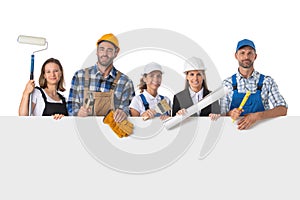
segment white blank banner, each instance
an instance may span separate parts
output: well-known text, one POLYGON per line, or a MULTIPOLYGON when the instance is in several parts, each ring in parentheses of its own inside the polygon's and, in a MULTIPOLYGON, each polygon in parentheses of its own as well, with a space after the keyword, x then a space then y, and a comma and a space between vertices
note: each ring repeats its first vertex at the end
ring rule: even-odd
MULTIPOLYGON (((299 165, 300 139, 298 125, 300 117, 282 117, 261 122, 248 131, 239 131, 229 118, 218 119, 224 121, 218 141, 208 156, 203 159, 199 159, 200 152, 207 135, 208 130, 212 123, 209 118, 190 118, 186 123, 196 122, 198 127, 196 136, 183 154, 171 164, 159 170, 148 173, 135 174, 122 172, 113 169, 98 161, 83 143, 79 131, 78 125, 79 121, 92 121, 97 123, 108 141, 124 152, 147 154, 152 151, 165 148, 173 143, 178 130, 160 130, 159 134, 146 138, 142 138, 142 133, 134 133, 131 137, 119 139, 106 125, 102 124, 102 118, 78 118, 66 117, 57 121, 47 117, 0 117, 2 129, 0 135, 0 182, 1 188, 0 199, 32 199, 127 199, 238 199, 290 199, 299 199, 300 163, 299 165)), ((140 118, 130 118, 136 128, 139 127, 146 132, 154 125, 143 124, 140 118)), ((153 123, 157 124, 162 123, 156 118, 153 123)), ((110 155, 113 159, 116 155, 110 155)))

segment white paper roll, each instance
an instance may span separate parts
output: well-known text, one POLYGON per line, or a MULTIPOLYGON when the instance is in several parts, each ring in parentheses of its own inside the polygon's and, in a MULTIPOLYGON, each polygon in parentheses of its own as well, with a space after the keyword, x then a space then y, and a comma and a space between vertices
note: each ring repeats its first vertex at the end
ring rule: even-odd
POLYGON ((164 121, 163 123, 164 127, 168 130, 180 123, 187 118, 216 101, 218 100, 227 94, 228 94, 229 90, 227 87, 225 87, 221 86, 221 87, 212 92, 206 96, 200 101, 192 106, 186 109, 186 113, 183 115, 177 115, 164 121))

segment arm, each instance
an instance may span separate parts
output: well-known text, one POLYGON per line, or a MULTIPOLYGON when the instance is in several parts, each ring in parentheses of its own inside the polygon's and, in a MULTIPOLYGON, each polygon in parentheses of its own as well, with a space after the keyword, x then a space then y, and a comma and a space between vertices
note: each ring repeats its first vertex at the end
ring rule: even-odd
POLYGON ((69 93, 69 95, 67 105, 68 112, 70 116, 77 116, 80 108, 81 103, 80 100, 83 99, 83 93, 80 89, 80 81, 78 76, 78 72, 76 72, 72 79, 71 86, 69 93))
POLYGON ((134 108, 130 108, 130 110, 131 116, 135 117, 139 117, 140 115, 140 113, 136 110, 134 108))
POLYGON ((221 115, 226 116, 230 116, 230 110, 231 100, 232 100, 231 98, 233 94, 232 89, 233 89, 232 87, 231 78, 227 78, 227 79, 223 81, 222 85, 228 88, 229 88, 230 92, 226 95, 220 99, 220 111, 221 115))
POLYGON ((141 117, 145 120, 148 119, 153 118, 156 112, 155 110, 151 109, 149 109, 145 111, 145 109, 140 97, 141 96, 134 96, 129 106, 130 111, 131 115, 132 116, 137 117, 141 117))
MULTIPOLYGON (((29 80, 23 92, 22 98, 19 106, 19 116, 28 116, 29 112, 29 98, 34 89, 35 86, 34 81, 35 80, 29 80)), ((30 103, 32 103, 32 110, 34 109, 35 103, 34 105, 31 101, 30 103)))
POLYGON ((279 106, 272 109, 260 112, 252 113, 245 115, 242 119, 238 121, 238 129, 240 129, 241 130, 250 128, 253 124, 260 120, 261 120, 278 117, 281 116, 285 116, 287 113, 287 108, 283 106, 279 106))
POLYGON ((173 99, 172 114, 172 116, 175 116, 177 112, 181 109, 180 106, 179 102, 176 95, 175 95, 173 99))
POLYGON ((270 77, 266 77, 264 88, 265 86, 267 91, 268 97, 268 99, 272 104, 274 108, 272 109, 268 109, 262 112, 258 112, 249 114, 247 115, 238 122, 238 129, 246 129, 252 126, 256 121, 287 115, 287 105, 284 99, 280 93, 277 85, 275 81, 270 77))
MULTIPOLYGON (((121 96, 121 98, 119 104, 121 105, 114 105, 116 106, 115 109, 119 109, 125 112, 128 117, 129 115, 129 106, 133 97, 134 97, 134 88, 133 83, 130 79, 129 81, 127 81, 123 89, 121 96)), ((119 102, 119 99, 118 100, 119 102)))
MULTIPOLYGON (((121 98, 117 100, 117 103, 115 100, 115 109, 116 109, 113 116, 114 116, 114 120, 117 122, 120 122, 126 119, 129 114, 129 106, 132 99, 135 93, 134 94, 134 89, 133 82, 130 80, 128 80, 125 84, 121 93, 121 98)), ((116 94, 115 92, 115 96, 116 98, 116 94)))
POLYGON ((283 106, 280 106, 276 107, 272 109, 261 112, 257 112, 256 114, 257 116, 257 120, 261 120, 271 118, 280 117, 278 116, 283 116, 287 115, 287 108, 283 106))

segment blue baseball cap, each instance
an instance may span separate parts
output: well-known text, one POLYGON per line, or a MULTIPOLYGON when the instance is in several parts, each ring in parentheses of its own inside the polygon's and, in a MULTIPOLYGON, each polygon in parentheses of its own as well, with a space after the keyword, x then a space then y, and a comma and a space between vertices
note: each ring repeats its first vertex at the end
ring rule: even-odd
POLYGON ((245 46, 249 46, 255 50, 256 50, 255 47, 254 43, 250 40, 246 39, 242 39, 244 40, 239 41, 237 45, 236 52, 241 48, 245 46))

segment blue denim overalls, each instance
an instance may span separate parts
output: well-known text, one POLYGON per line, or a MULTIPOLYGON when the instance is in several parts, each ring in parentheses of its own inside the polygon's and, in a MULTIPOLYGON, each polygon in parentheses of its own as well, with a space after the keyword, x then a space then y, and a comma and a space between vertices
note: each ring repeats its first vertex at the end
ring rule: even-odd
MULTIPOLYGON (((248 99, 243 108, 244 112, 241 113, 241 116, 244 116, 246 114, 258 112, 263 111, 265 110, 262 102, 261 95, 261 90, 263 85, 263 81, 265 76, 262 74, 260 74, 260 76, 259 81, 257 85, 257 89, 256 93, 251 93, 251 94, 248 99)), ((232 77, 233 94, 232 101, 230 106, 230 110, 235 109, 233 108, 238 108, 243 99, 245 95, 245 93, 238 93, 236 77, 236 75, 235 73, 232 77)))

